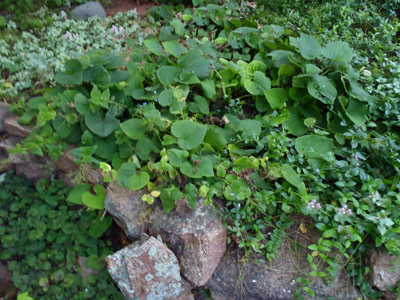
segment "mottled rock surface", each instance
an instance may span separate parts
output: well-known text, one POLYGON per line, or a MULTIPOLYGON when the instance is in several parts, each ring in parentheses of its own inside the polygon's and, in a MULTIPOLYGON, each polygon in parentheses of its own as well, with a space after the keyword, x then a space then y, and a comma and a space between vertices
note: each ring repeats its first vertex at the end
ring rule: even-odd
POLYGON ((7 172, 12 170, 13 167, 11 163, 7 153, 1 150, 0 151, 0 174, 7 172))
POLYGON ((10 107, 7 103, 1 102, 0 103, 0 133, 3 133, 5 130, 3 124, 4 120, 12 115, 11 114, 9 111, 9 107, 10 107))
POLYGON ((87 21, 89 17, 93 17, 96 16, 100 18, 106 18, 106 13, 103 7, 100 3, 93 1, 91 1, 84 4, 78 6, 71 11, 71 17, 87 21))
MULTIPOLYGON (((284 240, 274 260, 270 263, 257 263, 254 258, 250 258, 248 262, 243 261, 243 253, 236 250, 229 251, 225 254, 209 282, 206 285, 210 290, 214 300, 287 300, 295 298, 294 293, 299 288, 299 284, 296 279, 300 277, 308 278, 312 283, 311 287, 315 294, 315 299, 325 300, 330 296, 337 300, 356 300, 360 295, 359 293, 346 278, 345 272, 339 272, 335 281, 330 284, 325 283, 320 277, 311 277, 309 274, 311 268, 307 260, 307 256, 311 251, 307 249, 307 246, 317 241, 319 236, 317 232, 309 230, 306 235, 301 234, 297 222, 289 234, 289 238, 293 243, 284 240), (303 244, 306 247, 296 248, 303 244)), ((311 299, 310 295, 303 292, 302 295, 305 299, 311 299)))
POLYGON ((57 171, 68 172, 66 173, 74 171, 77 167, 77 165, 75 162, 75 158, 73 154, 69 151, 63 151, 58 160, 57 161, 53 161, 53 163, 57 171))
POLYGON ((8 134, 23 137, 28 137, 29 135, 33 130, 33 128, 29 126, 24 126, 19 124, 18 121, 18 117, 16 116, 12 116, 7 118, 3 120, 4 129, 8 134))
POLYGON ((395 256, 390 254, 384 249, 374 249, 371 253, 369 261, 369 269, 370 267, 369 279, 370 283, 378 289, 382 291, 388 291, 388 286, 396 286, 400 281, 400 257, 395 256))
POLYGON ((120 227, 123 228, 128 238, 137 239, 145 232, 146 226, 146 213, 149 208, 146 202, 141 199, 143 192, 141 191, 132 191, 122 187, 117 182, 113 182, 108 185, 105 202, 105 208, 114 218, 120 227))
POLYGON ((177 299, 186 300, 193 299, 190 293, 190 289, 185 284, 180 275, 178 261, 170 249, 165 245, 153 237, 144 237, 138 241, 107 257, 107 267, 111 276, 116 282, 127 299, 132 300, 168 300, 177 299))
POLYGON ((84 281, 88 281, 89 280, 89 276, 94 275, 98 275, 100 271, 96 271, 86 266, 87 257, 79 257, 77 261, 81 269, 81 274, 82 278, 84 281))
POLYGON ((182 275, 191 283, 196 286, 203 286, 211 277, 226 249, 226 242, 227 236, 226 229, 211 206, 205 208, 201 200, 195 211, 191 211, 180 215, 175 209, 168 214, 163 213, 161 206, 156 206, 150 216, 150 221, 148 225, 150 234, 155 236, 160 235, 164 242, 168 244, 170 248, 178 258, 180 262, 182 275))

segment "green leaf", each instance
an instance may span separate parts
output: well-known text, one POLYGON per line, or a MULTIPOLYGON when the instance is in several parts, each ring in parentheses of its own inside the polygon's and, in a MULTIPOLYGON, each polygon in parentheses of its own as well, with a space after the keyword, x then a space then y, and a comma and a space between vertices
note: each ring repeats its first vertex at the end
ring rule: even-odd
POLYGON ((336 41, 338 42, 332 42, 327 44, 322 50, 322 52, 325 57, 335 61, 350 62, 351 62, 353 55, 353 51, 350 47, 348 43, 344 42, 336 41))
POLYGON ((185 150, 189 150, 193 149, 202 143, 206 133, 207 127, 201 124, 188 120, 182 120, 174 123, 171 128, 171 131, 174 136, 178 138, 178 144, 181 148, 185 150))
POLYGON ((132 139, 138 140, 142 138, 146 138, 146 134, 145 133, 150 130, 149 129, 148 125, 144 124, 144 120, 136 118, 132 118, 132 119, 126 121, 120 124, 120 126, 122 130, 126 135, 132 139))
POLYGON ((19 293, 17 297, 17 300, 34 300, 34 298, 30 297, 28 292, 26 292, 22 293, 21 294, 19 293))
POLYGON ((144 171, 143 171, 138 174, 132 177, 127 184, 126 187, 131 190, 139 190, 146 186, 150 179, 150 177, 148 173, 144 171))
POLYGON ((263 62, 259 61, 251 61, 246 67, 246 74, 247 72, 250 76, 254 76, 254 73, 257 71, 261 71, 259 72, 265 73, 267 68, 265 64, 263 62))
POLYGON ((294 106, 290 108, 289 109, 289 114, 290 112, 289 118, 284 124, 284 126, 288 131, 294 135, 299 136, 303 135, 304 134, 308 131, 308 129, 305 125, 303 120, 301 116, 299 107, 295 106, 294 106))
POLYGON ((190 49, 183 59, 182 59, 178 61, 182 66, 185 71, 191 72, 198 76, 199 78, 203 78, 208 77, 210 69, 210 61, 204 58, 201 53, 197 50, 193 49, 190 49))
POLYGON ((261 132, 261 122, 257 120, 249 119, 245 119, 247 120, 240 120, 237 127, 238 130, 242 131, 243 138, 248 139, 254 139, 254 138, 259 136, 261 132))
POLYGON ((95 193, 95 195, 88 191, 83 193, 82 196, 82 201, 87 207, 100 210, 104 209, 105 193, 105 189, 103 186, 99 185, 95 185, 93 189, 95 193))
POLYGON ((156 38, 151 38, 153 39, 148 39, 144 40, 144 43, 147 49, 153 53, 158 56, 161 56, 163 53, 163 49, 162 47, 156 38))
POLYGON ((94 220, 89 229, 89 234, 96 239, 100 238, 106 231, 111 225, 113 221, 113 218, 110 216, 105 216, 103 219, 97 218, 94 220))
POLYGON ((74 98, 74 106, 77 112, 82 115, 86 114, 89 110, 89 104, 86 98, 83 94, 79 93, 77 93, 74 98))
POLYGON ((206 115, 207 115, 210 113, 209 108, 209 104, 206 98, 196 95, 194 97, 194 102, 190 102, 188 105, 189 112, 190 111, 194 113, 202 113, 206 115))
POLYGON ((162 44, 164 47, 165 52, 172 55, 177 58, 180 58, 182 54, 183 53, 185 52, 185 48, 181 46, 177 40, 172 40, 168 41, 162 42, 162 44))
POLYGON ((204 95, 209 99, 211 99, 215 97, 216 93, 214 81, 210 79, 206 79, 208 80, 203 80, 201 83, 202 89, 203 87, 204 95))
POLYGON ((58 72, 55 76, 55 81, 60 84, 71 85, 80 85, 82 84, 83 74, 83 68, 80 62, 76 59, 71 59, 65 63, 65 67, 66 71, 64 72, 58 72))
POLYGON ((209 144, 216 149, 221 151, 222 150, 224 149, 226 144, 227 144, 227 140, 225 138, 216 128, 210 127, 208 129, 204 139, 204 142, 209 144))
POLYGON ((303 182, 299 177, 298 175, 290 165, 286 164, 285 164, 281 166, 281 171, 284 178, 286 180, 291 184, 299 189, 300 193, 303 194, 306 192, 305 184, 303 182))
POLYGON ((157 70, 157 76, 160 81, 163 85, 167 85, 173 82, 177 80, 182 71, 182 69, 178 67, 172 66, 163 66, 157 70))
POLYGON ((95 152, 96 155, 103 159, 110 160, 112 159, 113 155, 117 152, 117 148, 116 139, 114 135, 109 135, 108 137, 104 138, 99 137, 94 135, 92 143, 97 146, 97 148, 95 152))
POLYGON ((138 156, 139 156, 141 160, 149 160, 150 157, 148 156, 152 153, 158 153, 161 151, 160 150, 150 139, 146 138, 141 138, 143 139, 139 139, 137 144, 136 147, 136 152, 138 156))
POLYGON ((85 123, 91 132, 101 137, 106 137, 111 134, 114 130, 118 128, 120 121, 110 114, 108 113, 104 115, 101 111, 98 111, 94 113, 90 111, 85 114, 85 123))
POLYGON ((268 101, 272 109, 279 109, 284 107, 284 103, 289 99, 289 97, 286 91, 282 88, 273 88, 264 92, 264 94, 268 101))
POLYGON ((192 162, 188 161, 184 162, 180 168, 180 171, 185 175, 192 178, 213 177, 214 175, 212 159, 211 158, 207 156, 203 157, 197 156, 196 155, 192 157, 192 162))
POLYGON ((330 80, 325 76, 316 75, 310 80, 309 81, 307 87, 309 94, 315 98, 326 104, 333 104, 335 99, 336 99, 337 94, 337 90, 336 89, 330 80))
POLYGON ((321 47, 317 40, 312 36, 305 34, 301 33, 300 38, 297 38, 297 45, 294 45, 298 47, 301 54, 305 59, 310 60, 321 57, 322 53, 321 47))
POLYGON ((351 81, 350 82, 350 95, 355 98, 361 101, 366 102, 370 102, 370 103, 376 100, 376 97, 370 95, 355 82, 351 81))
POLYGON ((176 207, 175 203, 178 199, 182 198, 182 194, 178 188, 172 185, 170 188, 161 190, 160 198, 163 206, 164 212, 166 214, 176 207))
POLYGON ((184 150, 174 149, 168 149, 167 152, 168 160, 171 165, 175 167, 181 167, 182 163, 186 161, 186 156, 187 158, 189 154, 188 151, 184 150))
POLYGON ((259 71, 255 71, 254 73, 254 77, 253 79, 249 78, 244 79, 244 86, 249 93, 253 95, 263 95, 265 91, 269 90, 271 87, 271 83, 270 79, 265 76, 265 74, 259 71))
POLYGON ((315 167, 321 168, 325 161, 321 158, 321 154, 327 154, 328 152, 332 152, 333 148, 333 141, 329 138, 321 136, 315 135, 306 135, 308 136, 303 136, 296 139, 295 144, 295 148, 297 152, 302 154, 309 160, 311 164, 317 166, 315 167))
POLYGON ((336 233, 335 229, 331 229, 333 228, 329 229, 323 232, 323 237, 326 238, 336 237, 337 235, 337 231, 336 233))
POLYGON ((355 98, 350 98, 349 100, 349 104, 346 111, 346 114, 355 125, 361 127, 365 129, 366 128, 365 123, 366 119, 367 120, 366 116, 368 115, 368 108, 366 104, 360 102, 360 101, 353 99, 355 98))
POLYGON ((53 127, 55 130, 58 136, 59 136, 63 139, 67 138, 73 131, 76 125, 77 124, 72 125, 70 124, 63 118, 58 114, 57 115, 53 121, 52 122, 53 127))
POLYGON ((66 199, 67 201, 76 204, 81 205, 83 204, 82 200, 82 196, 85 192, 90 191, 91 186, 88 184, 82 184, 73 188, 66 199))
POLYGON ((94 85, 103 86, 110 84, 111 80, 111 77, 107 70, 103 66, 97 65, 93 65, 95 66, 86 69, 83 74, 83 79, 85 82, 89 82, 94 85))
POLYGON ((190 183, 185 186, 184 195, 185 196, 188 203, 193 210, 197 209, 196 208, 198 193, 196 186, 191 183, 190 183))
POLYGON ((134 190, 138 190, 144 187, 149 182, 150 178, 149 174, 147 172, 143 172, 143 171, 138 174, 136 170, 137 170, 137 165, 133 162, 127 162, 122 165, 118 171, 118 182, 123 186, 129 189, 134 190))

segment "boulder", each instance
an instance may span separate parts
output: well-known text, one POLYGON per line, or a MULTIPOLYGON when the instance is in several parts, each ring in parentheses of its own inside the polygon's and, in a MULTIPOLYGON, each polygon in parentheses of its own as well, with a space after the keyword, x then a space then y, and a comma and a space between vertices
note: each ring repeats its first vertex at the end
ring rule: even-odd
POLYGON ((196 286, 202 286, 209 280, 224 253, 226 249, 226 229, 216 213, 211 206, 205 207, 201 200, 195 211, 190 210, 183 214, 175 209, 167 214, 164 213, 160 202, 156 201, 151 208, 141 199, 143 192, 135 191, 131 191, 120 186, 116 183, 112 183, 108 186, 106 195, 105 206, 106 210, 112 215, 120 226, 124 229, 127 236, 134 239, 147 230, 150 235, 155 236, 160 235, 179 259, 181 268, 182 275, 192 284, 196 286))
POLYGON ((6 104, 8 103, 0 102, 0 133, 3 133, 5 131, 3 123, 5 119, 11 116, 13 114, 9 112, 10 105, 6 104))
POLYGON ((315 298, 304 292, 299 292, 304 299, 317 299, 324 300, 329 298, 329 296, 336 300, 355 300, 361 298, 360 294, 346 278, 344 271, 339 271, 334 281, 330 283, 325 282, 319 277, 311 277, 308 273, 312 270, 307 260, 307 255, 312 252, 307 249, 308 245, 315 243, 319 237, 317 232, 309 230, 306 235, 300 234, 298 223, 292 226, 292 232, 289 236, 289 239, 284 239, 280 249, 271 263, 267 262, 259 262, 264 258, 260 256, 250 257, 248 261, 244 261, 244 253, 238 250, 230 249, 221 260, 211 279, 207 282, 206 286, 210 291, 214 300, 226 300, 231 299, 250 300, 263 300, 267 299, 272 300, 278 299, 287 300, 295 298, 295 291, 301 287, 297 281, 299 277, 308 278, 312 283, 310 287, 315 292, 315 298), (294 241, 292 245, 288 240, 294 241))
POLYGON ((15 171, 18 176, 24 174, 27 178, 32 180, 36 182, 37 181, 43 178, 50 179, 53 174, 53 167, 51 162, 49 158, 45 157, 41 157, 36 155, 29 156, 29 160, 23 160, 15 164, 15 171))
POLYGON ((370 269, 369 278, 369 282, 378 289, 385 292, 388 291, 388 286, 396 287, 400 282, 400 257, 390 254, 384 249, 381 248, 372 250, 370 256, 368 264, 370 269))
POLYGON ((140 191, 132 191, 120 186, 116 181, 109 184, 106 192, 105 209, 112 215, 119 226, 124 229, 126 236, 131 239, 137 239, 146 231, 146 213, 150 207, 141 198, 144 192, 140 191))
POLYGON ((11 150, 12 149, 14 149, 17 144, 22 142, 23 138, 19 136, 7 136, 7 137, 1 140, 0 143, 0 149, 7 152, 11 150))
POLYGON ((88 20, 88 18, 96 16, 100 18, 106 18, 106 13, 103 7, 100 3, 94 1, 90 1, 86 3, 78 6, 74 8, 71 12, 71 16, 74 18, 84 20, 88 20))
POLYGON ((198 201, 198 206, 195 211, 190 211, 184 214, 179 213, 176 209, 167 214, 163 212, 161 205, 156 206, 150 216, 150 221, 148 225, 149 233, 154 236, 160 235, 179 259, 181 267, 181 273, 189 282, 195 286, 203 286, 211 277, 226 250, 227 233, 226 228, 218 216, 217 212, 214 212, 211 206, 205 207, 202 201, 198 201))
POLYGON ((57 171, 68 172, 66 173, 74 171, 77 167, 77 165, 75 162, 75 158, 73 154, 69 151, 63 151, 58 160, 53 162, 54 166, 57 171))
POLYGON ((111 276, 117 283, 126 299, 133 300, 168 300, 177 299, 186 300, 193 299, 190 292, 190 288, 182 279, 179 272, 179 265, 177 259, 165 244, 152 237, 144 237, 138 241, 107 257, 107 267, 111 276))
POLYGON ((12 170, 13 167, 7 153, 1 150, 0 151, 0 174, 7 172, 12 170))
POLYGON ((29 126, 24 126, 19 124, 18 121, 18 117, 16 116, 12 116, 7 118, 3 120, 4 129, 8 134, 18 136, 23 138, 28 137, 33 130, 33 128, 29 126))

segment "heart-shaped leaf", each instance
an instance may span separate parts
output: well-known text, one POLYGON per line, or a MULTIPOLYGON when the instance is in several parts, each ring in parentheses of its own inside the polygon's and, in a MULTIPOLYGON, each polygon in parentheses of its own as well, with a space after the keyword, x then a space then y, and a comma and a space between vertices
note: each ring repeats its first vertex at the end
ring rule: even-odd
POLYGON ((72 85, 78 85, 82 84, 83 74, 83 68, 80 62, 76 59, 71 59, 65 63, 65 72, 59 72, 55 75, 55 79, 57 83, 61 84, 72 85))
POLYGON ((120 126, 122 130, 126 135, 132 139, 138 140, 143 138, 147 138, 145 133, 150 129, 147 125, 143 124, 143 119, 133 118, 131 119, 126 121, 120 124, 120 126))
POLYGON ((173 124, 171 128, 171 131, 174 136, 178 138, 178 144, 181 148, 185 150, 189 150, 193 149, 202 143, 206 133, 207 127, 203 125, 190 120, 181 120, 183 121, 178 121, 173 124))
POLYGON ((82 200, 82 196, 84 193, 89 191, 91 187, 89 184, 83 184, 75 187, 71 190, 66 200, 69 202, 76 204, 81 205, 83 204, 82 200))
POLYGON ((111 225, 113 220, 114 219, 110 216, 107 216, 102 219, 98 218, 94 220, 90 227, 89 232, 90 235, 95 238, 100 238, 111 225))
POLYGON ((178 67, 172 66, 164 66, 160 68, 156 71, 157 77, 163 85, 167 85, 171 83, 172 82, 176 81, 182 71, 182 69, 178 67))
POLYGON ((106 137, 112 133, 119 126, 120 122, 119 120, 115 118, 112 114, 108 113, 104 115, 101 111, 93 112, 90 111, 85 114, 85 123, 91 132, 101 137, 106 137))
POLYGON ((82 201, 87 207, 100 210, 104 209, 105 193, 105 189, 104 187, 100 185, 96 185, 94 188, 95 195, 88 191, 83 193, 82 196, 82 201))

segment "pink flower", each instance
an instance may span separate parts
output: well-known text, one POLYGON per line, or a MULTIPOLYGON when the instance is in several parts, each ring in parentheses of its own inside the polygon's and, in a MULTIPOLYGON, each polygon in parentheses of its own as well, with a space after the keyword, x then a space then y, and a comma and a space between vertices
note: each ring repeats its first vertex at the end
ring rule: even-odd
POLYGON ((71 40, 72 38, 72 34, 68 31, 67 31, 64 36, 65 39, 67 40, 71 40))
POLYGON ((110 30, 112 33, 117 34, 118 34, 119 30, 118 29, 114 24, 110 30))

